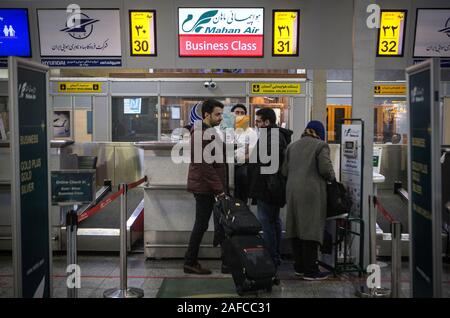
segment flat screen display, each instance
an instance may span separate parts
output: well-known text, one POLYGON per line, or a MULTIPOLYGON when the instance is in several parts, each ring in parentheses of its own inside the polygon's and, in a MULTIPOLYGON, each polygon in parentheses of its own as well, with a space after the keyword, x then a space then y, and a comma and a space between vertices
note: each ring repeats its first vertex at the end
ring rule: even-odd
POLYGON ((0 9, 0 56, 3 57, 12 56, 31 57, 31 51, 28 16, 28 12, 27 9, 4 9, 0 9))
POLYGON ((124 114, 141 114, 141 110, 142 98, 125 98, 124 101, 124 114))

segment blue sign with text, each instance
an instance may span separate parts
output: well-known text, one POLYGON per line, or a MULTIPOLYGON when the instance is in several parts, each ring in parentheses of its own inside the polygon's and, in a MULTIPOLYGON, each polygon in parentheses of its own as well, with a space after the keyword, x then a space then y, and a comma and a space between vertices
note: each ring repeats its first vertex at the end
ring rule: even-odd
POLYGON ((10 56, 31 57, 31 50, 29 29, 28 20, 28 9, 6 9, 0 9, 0 56, 10 56))

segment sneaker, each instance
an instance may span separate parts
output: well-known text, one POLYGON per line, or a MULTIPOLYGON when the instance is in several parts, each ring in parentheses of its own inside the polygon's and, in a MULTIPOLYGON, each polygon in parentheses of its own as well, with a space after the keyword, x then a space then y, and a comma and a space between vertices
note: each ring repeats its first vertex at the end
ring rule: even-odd
POLYGON ((197 264, 191 265, 184 264, 184 273, 190 274, 207 275, 211 274, 212 273, 209 269, 203 268, 201 266, 198 262, 197 264))
POLYGON ((302 277, 304 276, 304 273, 303 272, 299 272, 295 271, 294 274, 295 272, 295 276, 302 277))
POLYGON ((321 271, 311 274, 305 274, 303 277, 304 280, 312 281, 325 280, 329 277, 329 274, 325 272, 319 272, 321 271))

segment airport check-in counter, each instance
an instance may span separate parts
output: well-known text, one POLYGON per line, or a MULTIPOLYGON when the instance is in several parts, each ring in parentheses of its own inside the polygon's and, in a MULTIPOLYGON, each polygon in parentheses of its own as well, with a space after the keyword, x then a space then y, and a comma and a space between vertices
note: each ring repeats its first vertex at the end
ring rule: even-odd
MULTIPOLYGON (((187 180, 189 163, 173 163, 171 156, 174 143, 156 142, 137 142, 135 146, 144 150, 144 173, 148 178, 148 183, 144 188, 144 247, 146 258, 183 258, 195 220, 195 201, 193 195, 187 191, 187 180)), ((214 229, 213 218, 211 218, 208 229, 204 236, 198 257, 215 258, 220 257, 220 250, 212 247, 214 229)))

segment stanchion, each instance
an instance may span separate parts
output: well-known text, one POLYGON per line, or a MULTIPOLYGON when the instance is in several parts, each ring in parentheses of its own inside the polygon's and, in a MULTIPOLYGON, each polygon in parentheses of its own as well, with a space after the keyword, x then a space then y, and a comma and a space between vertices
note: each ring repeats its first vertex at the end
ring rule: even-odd
POLYGON ((130 287, 127 286, 127 231, 126 227, 127 217, 127 194, 128 188, 126 184, 121 184, 119 189, 123 190, 121 195, 120 204, 120 211, 121 215, 120 220, 120 287, 118 288, 109 289, 104 292, 104 298, 140 298, 144 296, 143 290, 138 288, 130 287))
POLYGON ((400 294, 401 272, 401 222, 395 221, 391 224, 392 254, 391 252, 392 258, 392 262, 391 285, 391 291, 392 289, 391 296, 393 298, 398 298, 400 294))
MULTIPOLYGON (((77 213, 74 209, 70 209, 66 215, 66 230, 67 252, 67 269, 71 265, 77 265, 77 234, 78 220, 77 213)), ((67 298, 78 298, 78 290, 75 283, 71 288, 68 284, 67 286, 67 298)), ((68 279, 71 274, 73 273, 68 273, 68 279)))
MULTIPOLYGON (((369 238, 370 260, 370 264, 377 264, 376 253, 376 218, 377 216, 376 209, 372 209, 372 205, 375 205, 376 200, 376 196, 369 196, 369 231, 369 238)), ((379 287, 381 286, 370 288, 367 286, 360 286, 360 290, 356 290, 356 296, 363 298, 388 298, 390 295, 390 291, 387 289, 379 287)))

